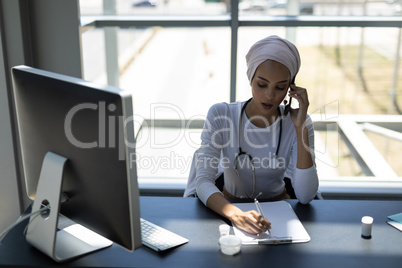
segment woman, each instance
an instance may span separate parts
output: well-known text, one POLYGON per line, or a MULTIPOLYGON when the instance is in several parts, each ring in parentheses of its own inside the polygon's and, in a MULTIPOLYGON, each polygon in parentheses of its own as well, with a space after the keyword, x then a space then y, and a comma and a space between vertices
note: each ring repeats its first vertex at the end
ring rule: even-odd
POLYGON ((202 145, 197 154, 195 166, 196 178, 195 182, 197 195, 206 206, 233 222, 236 226, 250 233, 255 234, 264 232, 271 228, 268 214, 266 219, 255 211, 243 211, 229 202, 226 198, 258 198, 277 200, 289 198, 284 187, 284 177, 290 177, 298 200, 304 204, 309 203, 317 193, 318 185, 318 179, 314 161, 314 133, 311 121, 307 114, 309 103, 306 89, 295 85, 294 81, 300 67, 300 58, 297 48, 290 42, 277 36, 270 36, 255 43, 250 49, 246 56, 247 66, 247 75, 251 86, 252 98, 246 102, 236 103, 221 103, 213 105, 209 110, 203 132, 201 136, 202 145), (215 185, 215 178, 221 168, 224 173, 224 189, 222 193, 215 185), (297 100, 299 104, 299 109, 292 109, 288 106, 281 105, 287 95, 297 100))

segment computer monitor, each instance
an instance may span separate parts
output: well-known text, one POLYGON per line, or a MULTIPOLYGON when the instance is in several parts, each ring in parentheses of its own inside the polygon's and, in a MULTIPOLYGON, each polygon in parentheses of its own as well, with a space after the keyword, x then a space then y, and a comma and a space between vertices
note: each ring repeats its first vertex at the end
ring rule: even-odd
POLYGON ((13 106, 15 110, 18 151, 28 196, 33 199, 32 212, 46 205, 50 206, 50 213, 32 216, 26 234, 27 241, 57 261, 61 262, 111 245, 112 241, 131 251, 141 245, 139 194, 135 161, 135 146, 132 102, 131 93, 109 86, 101 86, 76 78, 24 66, 12 67, 13 89, 13 106), (59 218, 60 213, 80 225, 70 225, 68 229, 60 227, 59 218))

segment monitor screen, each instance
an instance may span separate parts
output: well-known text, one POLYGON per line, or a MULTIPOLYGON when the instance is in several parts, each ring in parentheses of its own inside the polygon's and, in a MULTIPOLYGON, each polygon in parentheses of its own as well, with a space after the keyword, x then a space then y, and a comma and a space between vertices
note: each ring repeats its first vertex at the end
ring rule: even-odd
MULTIPOLYGON (((60 206, 60 213, 129 250, 133 250, 141 245, 139 198, 135 160, 135 147, 133 114, 131 93, 109 86, 100 86, 80 79, 41 70, 25 66, 17 66, 12 69, 13 85, 13 95, 16 123, 19 156, 26 185, 27 195, 34 200, 38 190, 38 183, 45 157, 50 152, 67 159, 62 172, 62 189, 63 201, 60 206)), ((55 189, 47 188, 49 183, 40 190, 50 194, 55 189)))

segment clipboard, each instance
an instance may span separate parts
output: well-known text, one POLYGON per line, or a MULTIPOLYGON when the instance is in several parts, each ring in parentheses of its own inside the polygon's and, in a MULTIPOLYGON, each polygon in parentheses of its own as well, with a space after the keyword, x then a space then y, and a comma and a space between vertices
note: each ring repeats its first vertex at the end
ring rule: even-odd
MULTIPOLYGON (((260 205, 265 215, 271 223, 270 234, 264 233, 257 235, 250 234, 240 229, 233 225, 235 235, 241 238, 243 245, 262 244, 276 244, 299 243, 309 242, 311 239, 304 227, 292 208, 290 204, 285 201, 276 201, 274 202, 260 202, 260 205)), ((255 210, 256 208, 254 203, 233 203, 238 207, 244 211, 255 210)))

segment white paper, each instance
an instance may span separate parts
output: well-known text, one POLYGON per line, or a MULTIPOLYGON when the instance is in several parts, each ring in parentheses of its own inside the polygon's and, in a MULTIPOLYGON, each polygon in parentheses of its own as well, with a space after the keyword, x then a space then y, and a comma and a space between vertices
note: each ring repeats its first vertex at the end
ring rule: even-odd
MULTIPOLYGON (((253 235, 241 230, 235 226, 233 228, 236 236, 239 236, 242 240, 243 244, 258 244, 259 242, 266 241, 266 242, 287 239, 291 238, 292 243, 310 242, 310 237, 290 205, 290 204, 285 201, 277 201, 275 202, 264 202, 260 203, 264 215, 271 223, 270 235, 265 233, 258 235, 253 235)), ((233 203, 238 207, 244 211, 256 210, 256 207, 254 203, 233 203)))
POLYGON ((394 227, 400 231, 402 231, 402 224, 398 222, 394 221, 387 221, 388 224, 394 227))

